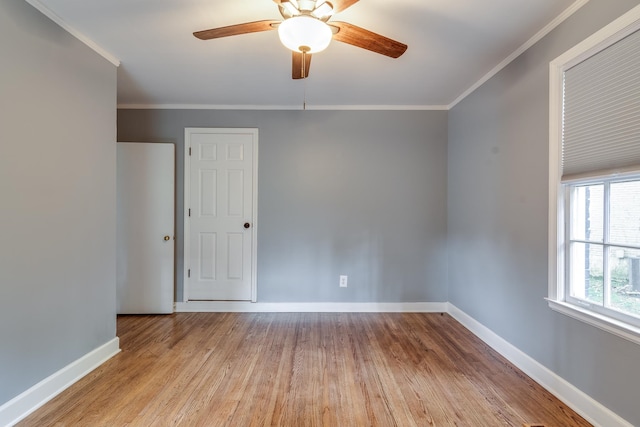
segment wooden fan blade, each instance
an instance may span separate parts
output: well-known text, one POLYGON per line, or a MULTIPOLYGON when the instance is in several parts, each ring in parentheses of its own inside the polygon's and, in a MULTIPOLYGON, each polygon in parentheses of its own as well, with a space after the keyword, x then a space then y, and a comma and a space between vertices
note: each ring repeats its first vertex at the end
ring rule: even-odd
POLYGON ((405 52, 408 46, 399 42, 359 27, 345 22, 331 22, 329 25, 339 30, 333 35, 333 39, 345 43, 394 58, 397 58, 405 52))
POLYGON ((280 21, 274 20, 261 20, 263 21, 258 21, 234 25, 212 29, 195 32, 192 34, 196 37, 202 40, 207 40, 230 36, 251 33, 267 31, 275 29, 274 23, 279 25, 280 21))
POLYGON ((304 54, 300 52, 296 52, 292 51, 292 79, 299 79, 308 78, 311 60, 312 55, 308 53, 304 54), (303 62, 303 56, 304 58, 304 65, 303 62))
POLYGON ((334 13, 337 13, 342 11, 346 9, 359 1, 360 0, 327 0, 333 5, 334 9, 334 13))

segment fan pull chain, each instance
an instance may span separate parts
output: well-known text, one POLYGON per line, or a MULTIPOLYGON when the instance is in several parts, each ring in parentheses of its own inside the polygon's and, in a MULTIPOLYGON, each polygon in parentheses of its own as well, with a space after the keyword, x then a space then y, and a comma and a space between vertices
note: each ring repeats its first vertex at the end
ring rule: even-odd
POLYGON ((307 85, 306 80, 305 78, 304 85, 303 103, 303 110, 306 110, 306 97, 307 85))

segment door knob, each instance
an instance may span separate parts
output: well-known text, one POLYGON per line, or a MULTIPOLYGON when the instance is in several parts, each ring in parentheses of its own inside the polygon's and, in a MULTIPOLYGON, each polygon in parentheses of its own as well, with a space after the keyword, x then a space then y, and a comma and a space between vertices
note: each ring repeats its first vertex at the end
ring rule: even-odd
POLYGON ((165 235, 163 239, 164 241, 168 241, 170 240, 170 236, 166 235, 165 235))
POLYGON ((244 228, 246 229, 250 228, 250 223, 246 222, 245 224, 244 222, 244 228))

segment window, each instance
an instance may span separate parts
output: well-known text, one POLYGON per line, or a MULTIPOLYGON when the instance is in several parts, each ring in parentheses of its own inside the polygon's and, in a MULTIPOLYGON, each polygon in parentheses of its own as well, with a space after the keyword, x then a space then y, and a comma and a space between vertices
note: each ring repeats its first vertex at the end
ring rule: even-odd
POLYGON ((549 229, 549 305, 553 309, 636 342, 640 344, 640 5, 616 21, 555 60, 550 65, 550 178, 549 229))
POLYGON ((568 204, 567 214, 568 234, 565 239, 566 268, 565 289, 566 301, 640 327, 640 175, 633 179, 617 180, 610 179, 585 183, 573 183, 565 186, 568 204))

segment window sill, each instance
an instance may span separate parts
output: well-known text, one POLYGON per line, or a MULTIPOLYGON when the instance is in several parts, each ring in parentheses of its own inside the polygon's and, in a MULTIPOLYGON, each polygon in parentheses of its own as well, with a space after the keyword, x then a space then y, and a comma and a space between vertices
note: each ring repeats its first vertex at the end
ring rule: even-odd
POLYGON ((546 298, 551 309, 555 311, 573 318, 608 332, 640 345, 640 328, 622 322, 579 307, 568 303, 546 298))

